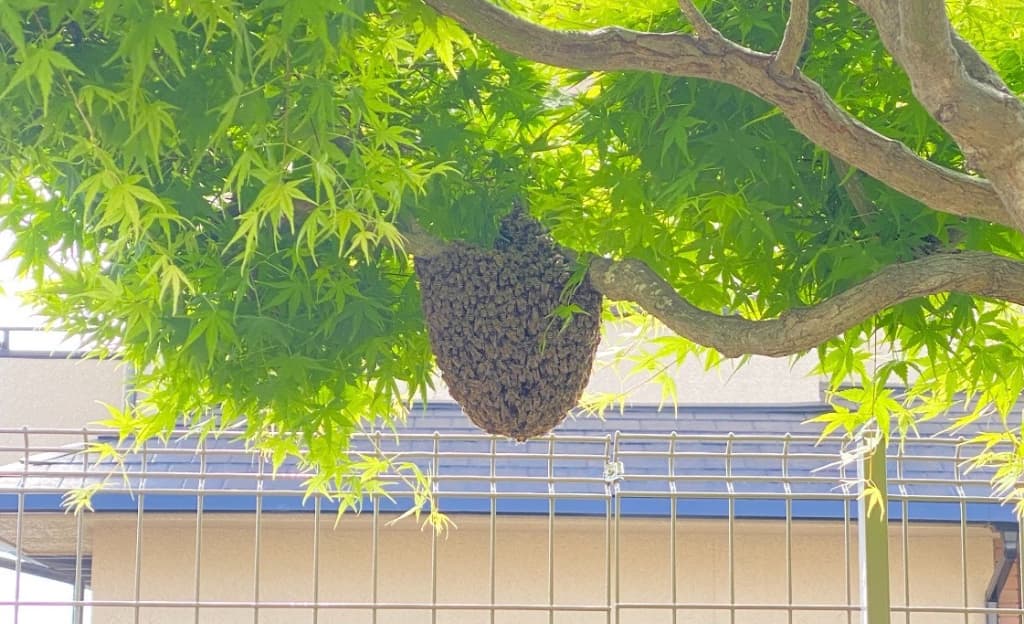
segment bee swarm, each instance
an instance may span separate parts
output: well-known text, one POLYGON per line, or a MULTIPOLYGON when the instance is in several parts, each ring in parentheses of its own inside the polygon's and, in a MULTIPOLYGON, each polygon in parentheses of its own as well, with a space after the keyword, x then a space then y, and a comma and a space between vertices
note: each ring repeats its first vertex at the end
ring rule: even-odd
POLYGON ((449 390, 475 425, 488 432, 522 441, 547 433, 560 423, 577 403, 588 380, 599 339, 601 297, 586 277, 567 301, 560 300, 573 267, 537 221, 517 209, 502 221, 501 234, 494 250, 459 242, 452 243, 444 253, 416 259, 415 267, 420 281, 423 309, 429 331, 432 349, 449 390), (560 304, 575 305, 585 312, 573 314, 563 330, 564 319, 552 314, 560 304))

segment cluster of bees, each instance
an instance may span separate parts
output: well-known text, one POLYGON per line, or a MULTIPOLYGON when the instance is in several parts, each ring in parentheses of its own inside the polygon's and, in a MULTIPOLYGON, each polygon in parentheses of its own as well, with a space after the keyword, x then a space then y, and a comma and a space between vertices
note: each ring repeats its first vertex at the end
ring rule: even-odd
POLYGON ((538 222, 519 209, 504 218, 494 250, 460 242, 452 243, 443 254, 415 259, 420 283, 423 309, 434 355, 450 392, 476 426, 488 432, 521 441, 548 433, 575 407, 588 380, 599 339, 601 296, 586 279, 566 289, 572 275, 572 265, 538 222), (577 305, 579 311, 567 317, 556 313, 577 305))

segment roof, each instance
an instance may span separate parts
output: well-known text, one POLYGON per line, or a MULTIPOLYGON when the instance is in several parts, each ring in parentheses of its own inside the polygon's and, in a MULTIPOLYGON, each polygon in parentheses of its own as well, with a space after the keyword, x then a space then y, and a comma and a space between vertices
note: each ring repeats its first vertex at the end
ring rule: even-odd
MULTIPOLYGON (((692 406, 663 410, 652 407, 631 407, 600 420, 593 418, 568 419, 554 435, 520 444, 480 434, 455 404, 435 403, 415 410, 398 435, 388 432, 357 436, 352 445, 356 452, 396 454, 434 476, 441 509, 448 513, 488 513, 493 501, 498 514, 538 514, 605 515, 613 504, 622 516, 666 516, 674 504, 679 517, 725 518, 731 511, 739 518, 839 519, 857 514, 851 481, 856 478, 856 466, 840 466, 841 439, 818 440, 816 427, 801 423, 829 409, 826 405, 692 406)), ((127 457, 124 479, 120 475, 92 499, 96 513, 136 511, 141 504, 146 512, 189 512, 200 506, 209 512, 312 512, 315 502, 305 496, 306 475, 290 460, 274 473, 268 461, 249 451, 235 438, 208 439, 200 450, 194 438, 174 437, 167 443, 148 441, 143 452, 127 457)), ((991 497, 987 473, 963 471, 964 448, 951 438, 927 437, 910 440, 890 453, 890 515, 893 520, 960 521, 962 508, 968 522, 1016 522, 1012 508, 991 497)), ((20 497, 26 513, 60 511, 64 492, 98 482, 116 468, 110 461, 96 461, 79 453, 82 444, 55 453, 32 455, 27 465, 20 462, 0 469, 0 513, 17 511, 20 497)), ((382 512, 401 512, 411 505, 407 490, 395 486, 392 501, 380 500, 382 512)), ((933 425, 927 436, 941 427, 933 425)))

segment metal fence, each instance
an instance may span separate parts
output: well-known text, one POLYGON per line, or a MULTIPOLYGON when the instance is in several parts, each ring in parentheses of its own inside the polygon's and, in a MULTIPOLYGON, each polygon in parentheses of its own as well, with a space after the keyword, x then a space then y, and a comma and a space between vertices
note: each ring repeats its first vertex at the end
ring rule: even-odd
POLYGON ((414 518, 396 520, 411 503, 405 482, 394 476, 387 496, 367 496, 362 513, 339 516, 331 499, 304 494, 307 475, 289 462, 278 469, 234 440, 173 437, 167 443, 150 443, 119 465, 80 449, 115 440, 107 430, 0 429, 0 452, 20 457, 0 470, 0 539, 10 546, 0 557, 0 621, 18 624, 50 622, 366 622, 731 623, 854 622, 866 618, 873 570, 874 598, 888 601, 881 613, 875 603, 872 624, 890 616, 893 622, 1023 622, 1018 522, 1011 509, 992 499, 986 473, 964 471, 965 449, 954 439, 909 440, 888 457, 888 515, 871 535, 854 467, 838 461, 844 445, 807 436, 643 434, 557 435, 520 445, 476 434, 376 433, 356 437, 355 451, 393 456, 415 462, 431 475, 438 505, 456 524, 445 535, 422 529, 414 518), (96 488, 106 483, 92 498, 93 511, 69 515, 60 506, 68 493, 96 488))

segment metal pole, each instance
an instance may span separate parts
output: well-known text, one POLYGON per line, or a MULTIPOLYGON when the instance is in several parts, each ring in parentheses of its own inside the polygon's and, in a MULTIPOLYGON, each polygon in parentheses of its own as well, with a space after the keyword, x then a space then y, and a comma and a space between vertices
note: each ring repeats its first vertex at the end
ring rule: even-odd
POLYGON ((864 442, 872 447, 859 460, 859 473, 861 490, 858 505, 858 547, 859 551, 862 624, 890 624, 890 593, 888 535, 888 503, 885 440, 875 442, 868 440, 864 442), (866 488, 874 488, 875 492, 868 494, 866 488))
MULTIPOLYGON (((85 598, 84 562, 84 512, 78 510, 76 518, 75 572, 73 590, 73 599, 77 604, 73 607, 71 624, 85 624, 85 607, 82 603, 85 598)), ((85 476, 88 472, 90 464, 88 450, 82 452, 82 475, 81 484, 83 488, 86 483, 85 476)), ((87 429, 83 428, 82 449, 89 449, 89 436, 87 429)))

